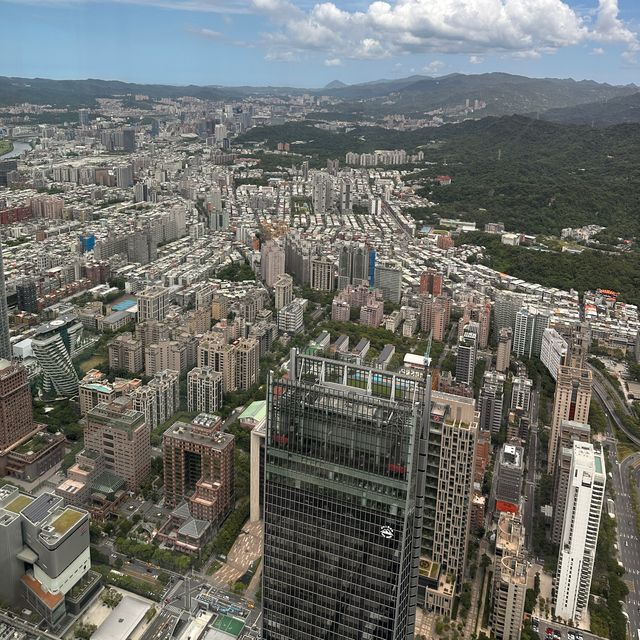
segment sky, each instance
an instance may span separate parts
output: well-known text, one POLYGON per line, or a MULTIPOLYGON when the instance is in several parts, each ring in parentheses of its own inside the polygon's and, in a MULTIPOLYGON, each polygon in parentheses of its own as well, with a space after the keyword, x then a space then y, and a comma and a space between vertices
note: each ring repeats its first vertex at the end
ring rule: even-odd
POLYGON ((0 75, 65 79, 98 78, 133 82, 171 84, 289 86, 316 88, 336 79, 349 84, 385 78, 501 71, 529 76, 588 79, 615 84, 640 83, 640 0, 336 0, 332 2, 304 0, 0 0, 2 35, 0 39, 0 75))

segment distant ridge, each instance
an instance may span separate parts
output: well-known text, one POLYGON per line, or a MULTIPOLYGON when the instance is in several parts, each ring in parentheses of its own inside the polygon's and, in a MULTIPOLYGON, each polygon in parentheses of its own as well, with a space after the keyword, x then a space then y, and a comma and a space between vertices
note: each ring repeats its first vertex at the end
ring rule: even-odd
POLYGON ((348 86, 347 84, 339 80, 334 80, 325 85, 324 89, 338 89, 343 88, 348 86))

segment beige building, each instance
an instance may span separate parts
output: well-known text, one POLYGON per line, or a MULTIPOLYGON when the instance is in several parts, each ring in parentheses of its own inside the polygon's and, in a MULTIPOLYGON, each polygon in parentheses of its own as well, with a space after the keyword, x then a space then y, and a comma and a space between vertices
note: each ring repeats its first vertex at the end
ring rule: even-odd
POLYGON ((103 374, 95 372, 93 376, 91 370, 81 381, 79 387, 79 402, 81 415, 84 415, 94 407, 99 404, 104 402, 108 403, 117 398, 128 394, 137 388, 142 384, 140 379, 127 380, 129 379, 116 378, 113 383, 109 383, 103 374))
POLYGON ((498 337, 497 353, 496 366, 496 370, 501 373, 505 373, 509 369, 510 361, 510 356, 512 345, 512 328, 504 327, 499 330, 498 337))
POLYGON ((277 242, 270 240, 263 245, 261 252, 261 274, 266 286, 273 287, 277 280, 285 272, 285 254, 284 250, 277 242))
POLYGON ((211 308, 208 306, 188 311, 185 315, 185 319, 184 324, 186 329, 189 333, 197 335, 199 334, 203 334, 209 331, 211 327, 211 308))
POLYGON ((558 370, 554 400, 553 412, 548 452, 548 473, 553 474, 555 470, 559 447, 560 431, 562 420, 569 420, 585 424, 588 423, 590 404, 592 393, 592 370, 560 366, 558 370))
POLYGON ((461 585, 465 570, 471 518, 471 505, 473 493, 474 461, 478 428, 478 416, 473 399, 440 392, 432 392, 429 434, 428 438, 427 475, 424 498, 425 510, 420 575, 421 591, 424 595, 424 606, 443 615, 450 614, 457 585, 461 585))
POLYGON ((275 302, 275 309, 277 311, 290 303, 293 299, 293 277, 283 272, 276 280, 274 284, 275 302))
POLYGON ((144 368, 144 354, 142 342, 134 338, 130 331, 119 335, 110 342, 108 346, 109 360, 109 368, 115 371, 124 371, 135 374, 141 372, 144 368))
POLYGON ((259 344, 257 340, 253 338, 244 338, 237 341, 234 345, 236 352, 236 388, 240 390, 246 390, 258 383, 259 375, 259 344))
POLYGON ((156 320, 161 321, 166 317, 169 306, 169 290, 164 287, 155 285, 147 288, 137 294, 138 308, 138 321, 142 322, 146 320, 156 320))
POLYGON ((236 348, 230 344, 226 344, 221 336, 208 332, 198 346, 197 353, 197 367, 209 367, 216 371, 221 373, 223 377, 223 393, 237 390, 236 363, 236 348))
POLYGON ((527 586, 527 573, 528 565, 524 550, 524 528, 518 514, 502 512, 500 516, 496 536, 496 546, 492 600, 491 624, 493 633, 498 640, 520 640, 527 586))
POLYGON ((145 355, 145 375, 152 376, 161 371, 168 369, 174 370, 183 373, 187 370, 187 346, 184 342, 174 341, 165 341, 146 346, 144 351, 145 355))
POLYGON ((146 385, 139 387, 131 396, 132 407, 144 414, 147 425, 153 430, 171 418, 178 410, 180 405, 179 388, 179 373, 174 370, 164 370, 156 373, 151 381, 146 385))
POLYGON ((110 403, 101 403, 88 412, 84 434, 85 448, 96 452, 103 456, 105 463, 105 468, 126 481, 128 490, 136 491, 150 473, 151 452, 150 437, 150 427, 146 424, 144 414, 131 408, 130 398, 118 398, 110 403))
POLYGON ((210 367, 194 367, 187 375, 187 398, 188 410, 211 414, 220 409, 223 402, 223 375, 210 367))

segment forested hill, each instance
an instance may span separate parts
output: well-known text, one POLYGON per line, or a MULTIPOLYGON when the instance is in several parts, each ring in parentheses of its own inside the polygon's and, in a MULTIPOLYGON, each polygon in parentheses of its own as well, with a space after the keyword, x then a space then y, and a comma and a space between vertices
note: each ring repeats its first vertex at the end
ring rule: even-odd
POLYGON ((487 116, 538 112, 605 100, 627 95, 639 91, 634 85, 618 86, 586 80, 576 81, 572 79, 544 78, 534 78, 504 73, 464 74, 455 73, 438 77, 414 77, 343 86, 324 91, 347 102, 339 110, 368 114, 401 113, 418 115, 430 110, 464 105, 468 99, 472 105, 476 99, 487 105, 482 113, 487 116))
POLYGON ((419 175, 423 178, 445 173, 453 177, 453 184, 443 187, 428 187, 429 197, 440 205, 433 210, 436 214, 472 219, 481 224, 488 221, 503 221, 508 229, 532 233, 559 233, 563 227, 595 223, 617 228, 622 236, 640 235, 640 165, 637 160, 640 149, 640 124, 626 124, 600 129, 583 126, 569 126, 518 116, 506 116, 441 127, 402 132, 370 127, 359 127, 347 132, 332 132, 316 128, 312 124, 289 123, 281 126, 257 128, 246 133, 243 139, 263 142, 267 148, 275 148, 276 142, 291 142, 293 151, 311 155, 320 166, 329 158, 343 159, 347 151, 370 152, 376 149, 403 148, 410 152, 422 147, 426 160, 437 164, 427 166, 419 175))
POLYGON ((627 96, 622 96, 606 100, 569 107, 549 110, 539 116, 543 119, 566 124, 584 124, 597 127, 604 127, 622 123, 640 123, 640 91, 627 96))

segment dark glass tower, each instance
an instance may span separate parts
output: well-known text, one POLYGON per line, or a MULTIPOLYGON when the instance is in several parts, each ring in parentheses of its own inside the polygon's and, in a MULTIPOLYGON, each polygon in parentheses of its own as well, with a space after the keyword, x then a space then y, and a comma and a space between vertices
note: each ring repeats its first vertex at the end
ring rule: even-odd
POLYGON ((3 261, 2 252, 2 244, 0 240, 0 357, 8 360, 12 360, 12 353, 10 341, 8 313, 3 261))
POLYGON ((430 384, 386 372, 300 354, 292 350, 289 377, 269 382, 265 470, 264 508, 263 635, 264 640, 403 640, 413 638, 421 546, 426 444, 424 435, 429 414, 430 384))

